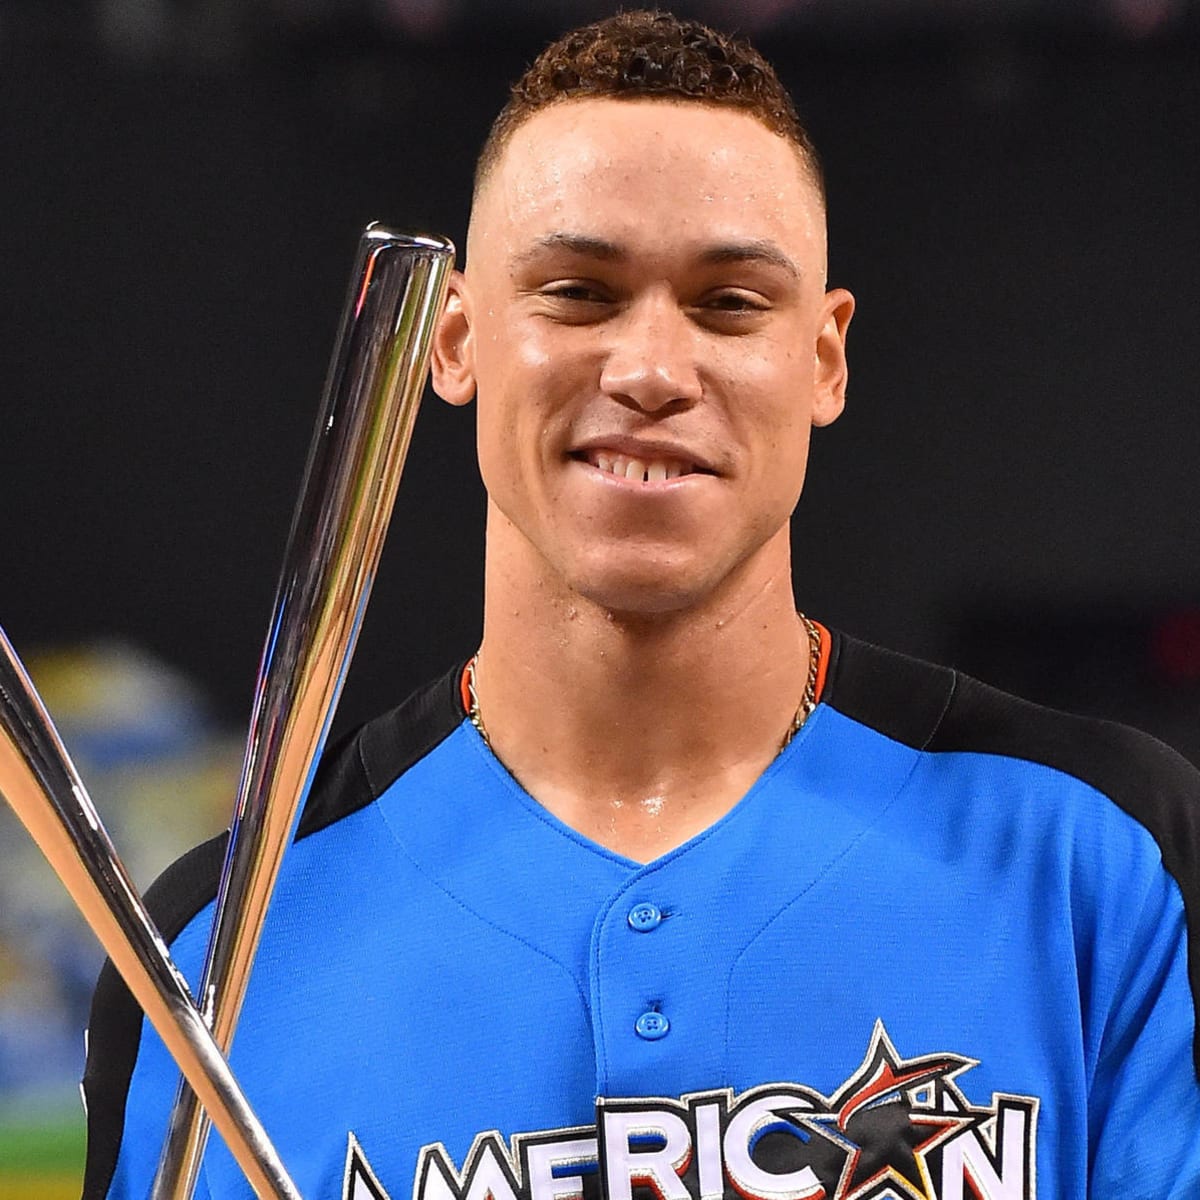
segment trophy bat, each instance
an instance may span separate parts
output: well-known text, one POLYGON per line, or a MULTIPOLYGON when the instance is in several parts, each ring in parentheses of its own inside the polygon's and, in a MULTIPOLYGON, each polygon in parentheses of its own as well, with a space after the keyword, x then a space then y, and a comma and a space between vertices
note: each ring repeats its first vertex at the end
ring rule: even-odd
MULTIPOLYGON (((287 546, 257 678, 246 750, 199 996, 217 1042, 227 1054, 231 1045, 272 890, 328 730, 360 628, 427 375, 433 331, 442 308, 455 249, 446 239, 403 236, 373 224, 362 236, 287 546)), ((197 1096, 185 1077, 176 1096, 152 1194, 155 1200, 190 1200, 209 1129, 197 1096)))
POLYGON ((164 944, 118 856, 50 718, 6 636, 0 630, 0 791, 41 849, 214 1120, 260 1200, 302 1200, 241 1090, 164 944))

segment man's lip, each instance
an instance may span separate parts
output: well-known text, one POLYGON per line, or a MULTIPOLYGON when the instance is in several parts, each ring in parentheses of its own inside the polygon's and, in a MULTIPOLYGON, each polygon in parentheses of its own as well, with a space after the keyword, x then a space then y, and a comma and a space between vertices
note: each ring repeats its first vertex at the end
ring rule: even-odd
POLYGON ((694 450, 675 442, 660 440, 646 440, 625 436, 594 437, 571 448, 569 457, 579 460, 587 460, 598 452, 646 461, 674 461, 686 464, 692 473, 719 474, 711 462, 694 450))

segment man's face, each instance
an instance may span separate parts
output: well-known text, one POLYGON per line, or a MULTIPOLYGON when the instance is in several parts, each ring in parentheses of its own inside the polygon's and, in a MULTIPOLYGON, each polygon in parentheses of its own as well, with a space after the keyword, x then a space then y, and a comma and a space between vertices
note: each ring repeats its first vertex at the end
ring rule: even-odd
POLYGON ((811 428, 839 415, 844 387, 844 333, 854 304, 846 292, 825 293, 825 237, 822 204, 793 146, 747 115, 692 102, 585 100, 566 102, 536 114, 517 130, 476 200, 464 275, 456 278, 435 354, 434 384, 444 397, 459 404, 478 394, 478 459, 489 497, 489 560, 614 611, 652 613, 685 609, 752 570, 788 571, 788 521, 803 484, 811 428))

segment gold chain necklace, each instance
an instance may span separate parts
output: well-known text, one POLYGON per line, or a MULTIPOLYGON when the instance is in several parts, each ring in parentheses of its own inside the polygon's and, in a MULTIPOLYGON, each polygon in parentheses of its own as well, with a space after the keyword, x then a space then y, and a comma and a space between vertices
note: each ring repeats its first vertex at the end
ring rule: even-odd
POLYGON ((820 634, 814 622, 802 613, 798 613, 799 618, 806 631, 809 649, 808 673, 802 698, 789 728, 782 741, 780 751, 786 748, 816 707, 816 696, 821 657, 821 645, 820 634))
MULTIPOLYGON (((805 630, 809 648, 808 674, 802 698, 779 748, 781 752, 788 745, 816 707, 816 694, 820 663, 820 634, 814 622, 802 613, 797 613, 805 630)), ((466 666, 466 686, 469 700, 468 717, 486 745, 491 749, 491 743, 482 715, 476 687, 476 668, 480 653, 478 650, 466 666)))

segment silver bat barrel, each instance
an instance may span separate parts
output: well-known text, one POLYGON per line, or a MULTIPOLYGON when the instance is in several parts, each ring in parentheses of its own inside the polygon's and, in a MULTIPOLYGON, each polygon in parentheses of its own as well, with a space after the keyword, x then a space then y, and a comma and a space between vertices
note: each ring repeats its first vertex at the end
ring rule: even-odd
MULTIPOLYGON (((433 330, 443 305, 455 247, 445 239, 403 236, 374 224, 362 237, 286 551, 258 674, 245 757, 199 997, 218 1046, 229 1052, 272 891, 330 724, 363 617, 427 375, 433 330)), ((194 1187, 209 1128, 198 1097, 185 1076, 175 1101, 152 1195, 158 1200, 188 1200, 194 1187)))
POLYGON ((225 1062, 275 879, 325 739, 361 622, 425 381, 430 348, 454 256, 453 245, 442 239, 405 236, 371 225, 362 237, 291 533, 258 676, 249 736, 198 1008, 118 857, 33 685, 0 630, 0 792, 32 835, 184 1073, 155 1182, 156 1195, 189 1195, 202 1153, 210 1115, 260 1200, 300 1200, 300 1196, 225 1062))
POLYGON ((170 960, 166 946, 119 859, 63 743, 6 636, 0 630, 0 791, 46 857, 214 1120, 260 1200, 300 1200, 300 1195, 244 1096, 182 978, 170 960))

